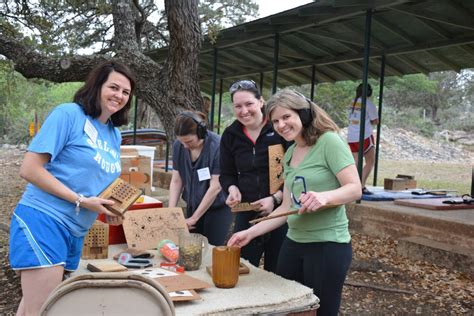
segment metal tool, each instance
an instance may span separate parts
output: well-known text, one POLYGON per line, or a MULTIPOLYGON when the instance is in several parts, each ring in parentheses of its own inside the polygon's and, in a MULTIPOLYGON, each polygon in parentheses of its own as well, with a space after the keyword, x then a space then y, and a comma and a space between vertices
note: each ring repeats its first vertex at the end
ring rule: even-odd
POLYGON ((141 269, 152 266, 153 265, 151 261, 152 260, 146 259, 133 258, 131 254, 129 253, 121 253, 118 259, 118 263, 128 268, 132 268, 141 269))
POLYGON ((446 195, 449 193, 458 192, 455 190, 439 189, 427 190, 422 189, 418 190, 415 190, 410 192, 414 195, 425 195, 429 194, 434 195, 446 195))

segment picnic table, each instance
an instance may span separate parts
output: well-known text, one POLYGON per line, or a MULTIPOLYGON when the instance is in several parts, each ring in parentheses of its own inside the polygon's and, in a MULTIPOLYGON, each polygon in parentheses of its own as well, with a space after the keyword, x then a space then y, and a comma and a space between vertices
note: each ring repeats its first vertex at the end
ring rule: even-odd
MULTIPOLYGON (((209 283, 211 287, 197 291, 201 299, 187 302, 174 302, 176 315, 199 315, 204 314, 208 315, 217 314, 233 315, 252 314, 295 313, 311 310, 315 311, 320 301, 313 293, 312 289, 293 281, 287 280, 279 276, 252 265, 248 262, 241 259, 249 268, 250 273, 239 276, 238 284, 233 289, 222 289, 214 287, 211 277, 205 268, 211 265, 212 257, 212 248, 203 257, 203 263, 198 271, 185 272, 190 276, 209 283)), ((126 244, 109 245, 109 261, 116 254, 126 249, 126 244)), ((73 275, 91 273, 86 268, 88 263, 92 263, 96 260, 81 260, 79 268, 73 275)), ((155 254, 152 260, 154 267, 159 267, 162 260, 161 256, 155 251, 149 251, 155 254)))

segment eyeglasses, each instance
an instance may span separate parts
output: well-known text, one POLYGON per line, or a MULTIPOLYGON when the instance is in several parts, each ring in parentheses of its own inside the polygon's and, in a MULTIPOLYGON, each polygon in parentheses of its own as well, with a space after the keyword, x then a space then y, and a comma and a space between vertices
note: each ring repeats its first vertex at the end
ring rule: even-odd
POLYGON ((296 204, 297 208, 301 208, 301 202, 300 200, 296 198, 295 194, 293 193, 295 188, 302 193, 307 193, 307 189, 305 179, 303 176, 295 176, 291 186, 291 197, 295 204, 296 204), (303 188, 300 187, 302 186, 303 188))
POLYGON ((240 80, 235 82, 229 87, 229 91, 232 95, 233 94, 237 91, 242 89, 244 90, 248 90, 253 89, 258 90, 256 84, 253 80, 240 80))

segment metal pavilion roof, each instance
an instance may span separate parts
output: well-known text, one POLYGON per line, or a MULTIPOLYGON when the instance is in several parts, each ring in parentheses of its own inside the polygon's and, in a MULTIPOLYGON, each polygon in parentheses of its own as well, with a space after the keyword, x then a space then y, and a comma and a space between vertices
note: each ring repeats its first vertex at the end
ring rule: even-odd
MULTIPOLYGON (((210 93, 212 89, 212 78, 215 54, 217 53, 216 80, 222 79, 224 87, 239 78, 251 78, 258 82, 262 79, 266 88, 272 84, 275 55, 275 38, 277 33, 279 38, 278 53, 278 87, 311 83, 314 66, 315 82, 330 82, 361 79, 363 72, 364 40, 366 17, 367 10, 372 9, 370 60, 368 76, 372 78, 379 78, 382 56, 385 55, 385 76, 391 76, 447 70, 458 70, 474 67, 474 0, 317 0, 312 3, 220 31, 215 43, 211 43, 208 39, 204 40, 200 56, 200 84, 203 91, 210 93)), ((164 61, 167 56, 167 48, 149 52, 149 56, 158 61, 164 61)))

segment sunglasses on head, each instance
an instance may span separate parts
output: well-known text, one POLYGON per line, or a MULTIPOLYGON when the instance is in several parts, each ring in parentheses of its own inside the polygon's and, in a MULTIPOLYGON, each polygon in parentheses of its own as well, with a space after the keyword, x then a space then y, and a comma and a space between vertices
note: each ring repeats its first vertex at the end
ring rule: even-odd
POLYGON ((241 80, 234 82, 229 88, 229 92, 232 94, 239 90, 258 90, 256 84, 253 80, 241 80))

